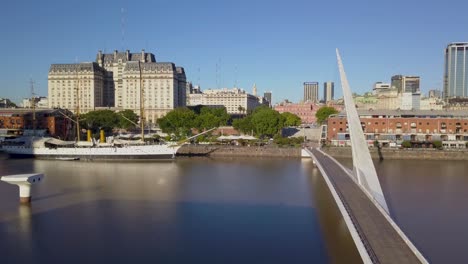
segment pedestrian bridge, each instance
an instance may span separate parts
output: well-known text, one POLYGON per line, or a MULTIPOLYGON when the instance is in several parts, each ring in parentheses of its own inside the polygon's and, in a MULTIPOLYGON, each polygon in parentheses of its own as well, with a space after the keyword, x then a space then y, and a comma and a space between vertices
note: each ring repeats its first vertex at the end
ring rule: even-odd
POLYGON ((364 189, 355 181, 352 175, 353 171, 346 168, 333 158, 319 149, 315 148, 305 148, 304 151, 313 158, 314 162, 323 176, 342 214, 353 239, 364 263, 427 263, 426 259, 422 255, 391 218, 383 207, 364 189))
POLYGON ((303 155, 310 156, 321 172, 337 204, 364 263, 427 263, 427 261, 391 218, 388 206, 366 143, 351 91, 340 55, 337 48, 336 52, 337 58, 350 136, 353 162, 352 170, 347 169, 334 159, 317 148, 303 148, 303 155))

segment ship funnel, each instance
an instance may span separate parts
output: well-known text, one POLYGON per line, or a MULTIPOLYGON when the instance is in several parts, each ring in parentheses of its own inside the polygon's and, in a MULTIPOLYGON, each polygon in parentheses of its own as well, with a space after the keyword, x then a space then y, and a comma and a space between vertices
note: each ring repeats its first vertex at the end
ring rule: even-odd
POLYGON ((23 174, 3 176, 0 179, 2 181, 6 182, 10 184, 17 185, 19 186, 19 189, 20 203, 24 204, 28 204, 31 203, 31 186, 39 183, 43 180, 44 176, 43 174, 37 173, 33 173, 31 174, 23 174))

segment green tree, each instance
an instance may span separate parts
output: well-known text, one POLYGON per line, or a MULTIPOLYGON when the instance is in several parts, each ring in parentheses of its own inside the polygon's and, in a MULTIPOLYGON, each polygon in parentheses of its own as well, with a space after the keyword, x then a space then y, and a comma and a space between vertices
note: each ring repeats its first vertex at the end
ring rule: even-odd
POLYGON ((411 148, 412 146, 411 142, 407 140, 406 140, 402 142, 401 145, 403 148, 411 148))
POLYGON ((293 126, 299 126, 301 123, 301 119, 297 115, 287 112, 283 112, 285 113, 281 113, 281 116, 283 116, 285 120, 283 125, 286 127, 293 126))
POLYGON ((203 130, 211 129, 212 128, 221 126, 225 126, 230 118, 230 117, 225 108, 217 108, 203 107, 200 109, 200 113, 197 117, 195 121, 195 125, 200 131, 203 130))
POLYGON ((195 124, 196 114, 192 111, 185 107, 177 108, 171 111, 163 117, 157 120, 160 127, 164 133, 173 134, 175 135, 177 139, 185 138, 191 134, 191 129, 195 124))
POLYGON ((112 132, 113 128, 118 127, 119 123, 119 119, 118 115, 114 112, 110 110, 98 110, 96 111, 92 111, 80 116, 80 126, 92 130, 93 134, 99 131, 99 129, 103 129, 107 133, 112 132))
POLYGON ((254 128, 256 135, 261 137, 266 136, 271 137, 278 133, 283 126, 284 122, 284 118, 276 111, 265 106, 261 106, 256 108, 253 112, 251 122, 254 128))
POLYGON ((322 107, 317 111, 315 115, 317 119, 317 122, 321 124, 322 123, 323 123, 327 120, 329 116, 333 114, 337 114, 338 112, 335 108, 326 106, 322 107))
POLYGON ((134 113, 134 111, 126 109, 128 110, 124 110, 117 113, 119 118, 118 128, 119 127, 120 128, 127 129, 135 127, 135 124, 137 124, 139 119, 138 115, 134 113))
POLYGON ((433 147, 437 149, 442 149, 442 141, 438 140, 434 140, 433 142, 432 140, 433 147))
POLYGON ((244 133, 250 133, 254 130, 254 126, 252 124, 252 116, 250 115, 244 118, 240 119, 237 119, 233 120, 232 124, 235 129, 244 133))

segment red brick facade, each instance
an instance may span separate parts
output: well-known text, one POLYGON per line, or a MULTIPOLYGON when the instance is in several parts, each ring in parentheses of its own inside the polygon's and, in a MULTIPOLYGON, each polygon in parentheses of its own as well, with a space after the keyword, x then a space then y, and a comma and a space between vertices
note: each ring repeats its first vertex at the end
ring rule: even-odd
MULTIPOLYGON (((52 136, 59 137, 63 139, 68 138, 72 127, 72 121, 64 117, 59 111, 65 112, 65 110, 37 110, 35 115, 36 117, 36 129, 41 130, 45 130, 52 136)), ((5 129, 17 129, 20 131, 27 129, 29 130, 33 129, 33 113, 31 109, 0 109, 0 128, 5 129)))
MULTIPOLYGON (((374 135, 376 140, 380 136, 386 135, 395 136, 396 139, 401 139, 402 136, 409 135, 411 140, 420 141, 424 140, 431 141, 433 136, 436 135, 442 140, 465 140, 468 135, 468 117, 444 117, 440 116, 414 117, 397 117, 379 116, 365 117, 361 116, 361 125, 365 134, 374 135)), ((338 134, 348 134, 347 124, 347 120, 345 116, 333 116, 328 119, 327 125, 327 140, 344 139, 338 137, 338 134)))
MULTIPOLYGON (((306 103, 297 103, 299 104, 291 103, 283 104, 275 106, 274 109, 280 113, 287 112, 294 114, 301 118, 302 124, 314 124, 316 123, 316 119, 315 115, 318 109, 325 105, 319 105, 314 103, 308 102, 304 102, 306 103)), ((341 111, 341 106, 335 107, 337 106, 332 106, 339 111, 341 111)))

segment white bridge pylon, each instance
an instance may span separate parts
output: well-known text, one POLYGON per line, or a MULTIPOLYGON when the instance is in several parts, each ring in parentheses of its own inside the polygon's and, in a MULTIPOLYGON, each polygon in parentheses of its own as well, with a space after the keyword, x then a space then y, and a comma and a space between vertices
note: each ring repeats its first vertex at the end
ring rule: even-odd
POLYGON ((341 81, 349 131, 351 142, 353 166, 353 175, 358 184, 362 186, 382 207, 389 214, 388 208, 371 156, 361 126, 360 120, 358 115, 344 68, 338 48, 336 52, 341 81))

